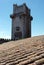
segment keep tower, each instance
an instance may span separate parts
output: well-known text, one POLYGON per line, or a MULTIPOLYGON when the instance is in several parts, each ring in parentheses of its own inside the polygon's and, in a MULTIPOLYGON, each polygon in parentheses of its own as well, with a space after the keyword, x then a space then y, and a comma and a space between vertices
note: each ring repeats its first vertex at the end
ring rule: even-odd
POLYGON ((15 40, 23 38, 31 37, 31 22, 33 18, 30 13, 31 12, 29 8, 27 7, 25 3, 24 4, 19 6, 16 4, 13 5, 13 14, 10 15, 10 16, 12 20, 12 31, 11 36, 12 34, 11 39, 14 40, 15 40))

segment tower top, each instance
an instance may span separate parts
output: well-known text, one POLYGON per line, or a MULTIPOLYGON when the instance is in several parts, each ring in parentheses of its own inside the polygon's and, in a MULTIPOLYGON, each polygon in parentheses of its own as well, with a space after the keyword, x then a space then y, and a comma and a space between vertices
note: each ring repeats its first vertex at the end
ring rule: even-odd
POLYGON ((26 15, 27 16, 28 15, 31 19, 32 21, 33 17, 29 15, 32 15, 30 14, 30 10, 26 5, 26 3, 25 3, 21 5, 13 4, 13 14, 9 16, 12 18, 15 18, 17 16, 26 15))
POLYGON ((17 8, 18 7, 23 7, 24 6, 28 8, 26 5, 26 3, 24 3, 21 5, 13 4, 13 6, 17 8))
POLYGON ((30 10, 26 5, 26 3, 24 3, 21 5, 13 4, 13 14, 9 16, 12 18, 13 18, 17 15, 23 15, 21 14, 26 15, 30 15, 30 10))
POLYGON ((25 12, 26 10, 30 11, 30 8, 29 10, 25 3, 21 5, 13 4, 13 14, 20 13, 21 12, 25 12))

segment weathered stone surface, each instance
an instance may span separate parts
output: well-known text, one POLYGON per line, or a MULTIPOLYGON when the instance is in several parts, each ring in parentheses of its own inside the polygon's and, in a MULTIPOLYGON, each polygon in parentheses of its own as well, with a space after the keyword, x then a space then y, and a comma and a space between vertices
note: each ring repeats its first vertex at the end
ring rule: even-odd
POLYGON ((37 36, 39 37, 34 37, 21 40, 8 42, 3 44, 0 44, 0 65, 44 65, 44 36, 37 36))
POLYGON ((12 34, 11 38, 12 40, 16 40, 24 38, 31 37, 31 22, 33 19, 33 17, 31 15, 30 10, 31 12, 30 8, 28 8, 26 4, 19 5, 15 5, 14 3, 13 10, 13 14, 10 15, 10 16, 12 20, 12 32, 11 36, 12 34))

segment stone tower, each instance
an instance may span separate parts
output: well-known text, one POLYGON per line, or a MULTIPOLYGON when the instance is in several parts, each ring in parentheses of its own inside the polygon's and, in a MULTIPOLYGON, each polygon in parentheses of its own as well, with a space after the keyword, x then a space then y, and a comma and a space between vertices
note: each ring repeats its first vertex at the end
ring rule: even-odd
POLYGON ((14 40, 20 39, 23 38, 31 37, 31 20, 33 19, 31 15, 30 14, 30 8, 29 10, 27 6, 26 5, 26 4, 21 5, 19 6, 16 4, 14 4, 13 7, 13 14, 10 15, 10 16, 12 19, 12 35, 11 39, 14 40))

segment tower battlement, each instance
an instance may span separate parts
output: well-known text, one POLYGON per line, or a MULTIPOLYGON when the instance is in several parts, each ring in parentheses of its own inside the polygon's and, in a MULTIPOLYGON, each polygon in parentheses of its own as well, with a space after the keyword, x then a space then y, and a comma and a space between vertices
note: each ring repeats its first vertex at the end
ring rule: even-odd
POLYGON ((13 14, 17 13, 15 14, 20 13, 26 13, 26 10, 29 11, 31 10, 27 8, 26 4, 20 5, 19 7, 16 3, 16 6, 14 3, 13 8, 13 14))

